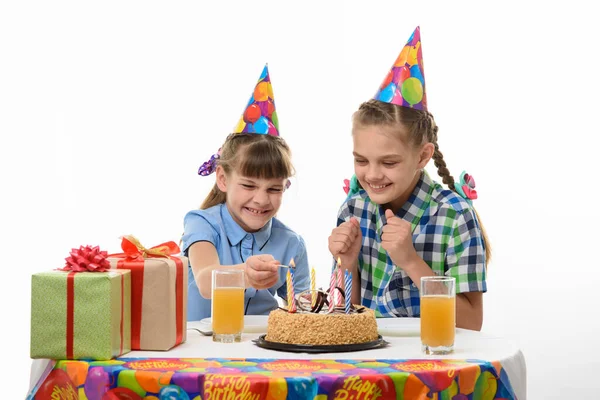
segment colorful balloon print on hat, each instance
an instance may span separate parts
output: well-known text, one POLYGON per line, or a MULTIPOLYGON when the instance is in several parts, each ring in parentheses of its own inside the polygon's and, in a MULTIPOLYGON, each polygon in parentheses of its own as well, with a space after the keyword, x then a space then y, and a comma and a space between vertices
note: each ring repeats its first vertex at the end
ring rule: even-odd
MULTIPOLYGON (((275 136, 279 136, 279 126, 271 82, 267 64, 266 63, 256 84, 248 102, 239 120, 232 133, 236 134, 241 133, 266 134, 275 136)), ((215 171, 217 161, 220 156, 220 148, 210 159, 202 164, 198 171, 198 175, 207 176, 211 174, 215 171)))
POLYGON ((424 73, 420 32, 420 27, 417 27, 414 31, 381 84, 374 97, 375 100, 421 110, 427 110, 427 104, 424 73))
POLYGON ((233 133, 245 133, 266 134, 279 136, 279 131, 277 115, 274 99, 272 86, 267 65, 265 65, 252 94, 242 115, 233 133))

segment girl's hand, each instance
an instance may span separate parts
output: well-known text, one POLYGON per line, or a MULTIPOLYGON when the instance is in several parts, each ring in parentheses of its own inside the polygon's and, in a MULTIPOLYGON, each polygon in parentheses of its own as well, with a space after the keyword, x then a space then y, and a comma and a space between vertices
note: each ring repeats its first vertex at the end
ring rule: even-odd
POLYGON ((352 217, 350 220, 343 223, 333 229, 331 234, 328 239, 330 252, 337 261, 339 256, 342 268, 355 272, 358 264, 358 259, 362 244, 362 234, 359 221, 352 217))
POLYGON ((392 260, 397 267, 402 268, 408 265, 418 257, 412 241, 412 235, 411 224, 404 220, 395 216, 391 210, 387 209, 385 213, 387 221, 386 225, 382 228, 381 243, 381 247, 386 250, 392 260))
POLYGON ((273 256, 268 254, 262 254, 260 255, 255 255, 248 258, 245 263, 244 272, 250 286, 256 289, 266 289, 271 287, 277 283, 279 276, 279 262, 275 260, 273 256))

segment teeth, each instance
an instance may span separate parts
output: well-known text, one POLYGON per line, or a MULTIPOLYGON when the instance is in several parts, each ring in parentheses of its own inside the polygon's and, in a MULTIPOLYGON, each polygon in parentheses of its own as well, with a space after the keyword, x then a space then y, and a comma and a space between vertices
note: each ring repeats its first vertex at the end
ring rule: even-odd
POLYGON ((248 208, 246 209, 255 214, 261 214, 265 212, 263 211, 255 210, 255 209, 248 208))
POLYGON ((369 185, 369 186, 375 189, 380 189, 385 187, 389 185, 382 185, 378 186, 370 184, 369 185))

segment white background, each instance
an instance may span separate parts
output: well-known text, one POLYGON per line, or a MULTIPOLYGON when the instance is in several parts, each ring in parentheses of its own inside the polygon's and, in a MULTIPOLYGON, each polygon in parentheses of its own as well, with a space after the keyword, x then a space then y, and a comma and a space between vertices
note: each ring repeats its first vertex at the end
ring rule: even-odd
MULTIPOLYGON (((360 103, 373 95, 415 27, 420 24, 429 106, 440 128, 440 147, 455 177, 464 169, 475 177, 480 198, 474 202, 490 235, 494 253, 489 269, 483 330, 512 338, 520 344, 528 364, 528 392, 531 399, 590 398, 597 396, 599 359, 597 230, 600 222, 596 196, 598 125, 593 116, 597 113, 600 66, 595 58, 600 32, 594 13, 580 2, 471 2, 323 2, 213 2, 3 2, 0 6, 0 81, 2 288, 3 371, 4 398, 23 398, 28 387, 30 274, 61 267, 71 247, 94 243, 111 252, 119 251, 119 235, 132 233, 148 246, 180 238, 184 213, 199 206, 215 179, 197 176, 197 167, 217 149, 238 120, 265 63, 269 64, 282 135, 292 147, 297 173, 278 216, 307 239, 310 263, 318 270, 318 283, 326 285, 330 263, 326 242, 344 195, 341 181, 352 174, 350 116, 360 103)), ((436 177, 432 163, 427 170, 436 177)))

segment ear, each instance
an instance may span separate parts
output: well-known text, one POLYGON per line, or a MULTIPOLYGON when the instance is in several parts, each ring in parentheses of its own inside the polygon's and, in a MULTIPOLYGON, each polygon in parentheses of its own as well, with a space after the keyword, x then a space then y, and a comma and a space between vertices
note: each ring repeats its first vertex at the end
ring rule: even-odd
POLYGON ((226 193, 227 191, 227 176, 222 166, 218 165, 215 172, 216 174, 216 183, 218 187, 222 192, 226 193))
POLYGON ((423 169, 428 163, 431 159, 434 153, 435 149, 434 144, 429 142, 429 143, 424 144, 420 151, 419 156, 419 160, 418 169, 423 169))

